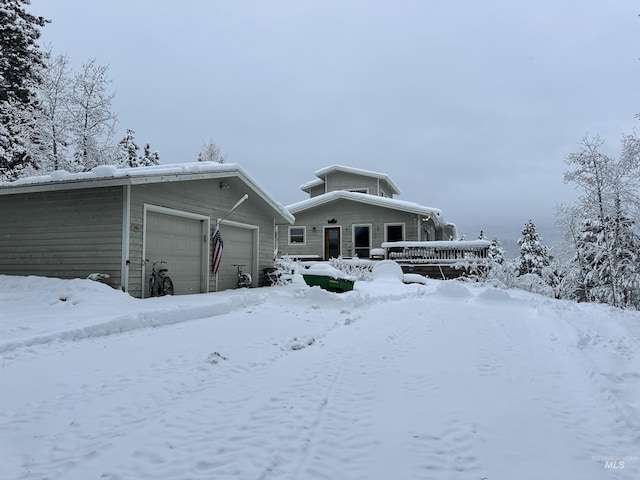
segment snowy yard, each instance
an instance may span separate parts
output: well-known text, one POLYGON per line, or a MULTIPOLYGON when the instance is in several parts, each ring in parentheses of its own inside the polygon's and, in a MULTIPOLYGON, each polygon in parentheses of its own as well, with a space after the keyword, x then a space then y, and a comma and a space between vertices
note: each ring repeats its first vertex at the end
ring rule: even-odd
POLYGON ((353 291, 338 295, 307 285, 297 276, 292 285, 198 295, 137 300, 96 282, 0 276, 0 478, 5 479, 386 479, 640 479, 640 312, 555 300, 515 290, 506 291, 453 281, 406 285, 388 276, 356 284, 353 291))

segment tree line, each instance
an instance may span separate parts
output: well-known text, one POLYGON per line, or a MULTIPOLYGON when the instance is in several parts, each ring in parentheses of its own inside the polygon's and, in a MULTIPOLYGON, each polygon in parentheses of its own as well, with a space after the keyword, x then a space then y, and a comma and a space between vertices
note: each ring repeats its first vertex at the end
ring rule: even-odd
POLYGON ((556 215, 558 230, 563 236, 553 255, 551 248, 543 244, 533 221, 528 221, 521 232, 519 257, 510 261, 505 259, 503 250, 496 238, 492 242, 486 264, 470 277, 502 286, 522 288, 561 299, 609 304, 615 307, 640 310, 640 238, 638 224, 640 217, 640 140, 634 135, 623 135, 619 158, 613 158, 601 152, 605 141, 598 136, 582 138, 578 152, 571 153, 566 160, 568 168, 564 175, 565 182, 574 185, 582 193, 574 204, 559 206, 556 215))
MULTIPOLYGON (((42 29, 50 21, 25 11, 25 6, 30 4, 30 0, 3 0, 0 15, 0 181, 11 181, 21 177, 61 170, 72 172, 88 171, 97 166, 106 164, 121 167, 139 167, 159 164, 160 154, 147 143, 141 149, 135 141, 135 130, 127 129, 120 141, 115 141, 117 117, 112 105, 115 95, 110 89, 111 80, 108 75, 108 66, 98 64, 95 59, 88 59, 78 71, 73 71, 71 59, 65 54, 54 54, 51 48, 43 49, 38 43, 42 29)), ((202 147, 198 160, 224 162, 225 158, 217 144, 212 139, 202 147)))

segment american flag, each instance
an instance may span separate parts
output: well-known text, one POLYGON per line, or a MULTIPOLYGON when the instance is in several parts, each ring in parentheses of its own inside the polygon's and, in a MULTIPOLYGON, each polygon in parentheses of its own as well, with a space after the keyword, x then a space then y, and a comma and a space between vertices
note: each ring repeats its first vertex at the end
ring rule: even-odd
POLYGON ((222 256, 223 246, 223 242, 222 235, 217 227, 213 237, 213 244, 212 267, 212 272, 217 275, 220 265, 222 256))

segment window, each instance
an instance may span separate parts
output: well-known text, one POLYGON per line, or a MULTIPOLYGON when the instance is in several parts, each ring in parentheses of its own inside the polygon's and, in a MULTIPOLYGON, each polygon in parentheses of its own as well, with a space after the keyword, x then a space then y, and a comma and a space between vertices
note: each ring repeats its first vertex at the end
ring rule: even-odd
POLYGON ((386 240, 384 241, 391 242, 395 242, 404 241, 404 224, 386 224, 386 240))
POLYGON ((289 244, 305 244, 305 239, 306 227, 289 227, 289 244))
POLYGON ((350 189, 349 191, 351 192, 367 194, 369 193, 369 189, 367 188, 358 188, 354 189, 350 189))
POLYGON ((354 225, 353 228, 354 250, 354 254, 360 258, 369 258, 370 256, 371 239, 370 236, 370 225, 354 225))

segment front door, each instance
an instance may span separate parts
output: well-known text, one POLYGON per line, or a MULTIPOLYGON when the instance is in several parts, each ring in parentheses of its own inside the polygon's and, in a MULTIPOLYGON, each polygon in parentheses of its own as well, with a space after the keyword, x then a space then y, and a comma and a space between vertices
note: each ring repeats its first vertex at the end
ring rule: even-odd
POLYGON ((338 258, 341 254, 340 250, 341 236, 340 231, 341 231, 340 227, 327 227, 324 231, 324 260, 327 261, 332 258, 338 258))

